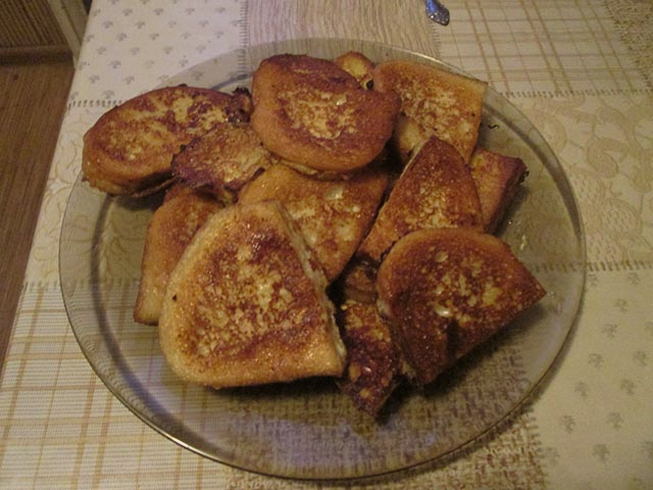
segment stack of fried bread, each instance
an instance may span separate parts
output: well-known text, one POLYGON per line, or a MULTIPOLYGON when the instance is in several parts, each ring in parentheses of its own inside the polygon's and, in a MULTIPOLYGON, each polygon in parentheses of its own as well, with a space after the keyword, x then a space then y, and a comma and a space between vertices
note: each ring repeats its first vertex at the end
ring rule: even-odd
POLYGON ((485 83, 412 61, 387 61, 376 65, 361 53, 347 52, 333 60, 284 53, 264 60, 253 75, 251 96, 245 88, 230 94, 183 86, 160 89, 132 99, 106 113, 84 137, 83 172, 89 184, 112 194, 142 195, 174 183, 149 224, 142 263, 141 282, 133 317, 140 323, 158 324, 161 347, 171 369, 184 380, 217 388, 289 381, 310 376, 331 376, 360 409, 376 417, 398 384, 405 382, 420 386, 433 381, 456 361, 495 334, 544 295, 543 288, 500 239, 490 234, 498 229, 527 172, 523 161, 477 147, 485 83))

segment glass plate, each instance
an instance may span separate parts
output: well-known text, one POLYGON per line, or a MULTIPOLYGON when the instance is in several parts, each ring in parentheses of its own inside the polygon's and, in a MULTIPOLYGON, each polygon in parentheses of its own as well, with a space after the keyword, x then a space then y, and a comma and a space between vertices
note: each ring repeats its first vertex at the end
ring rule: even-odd
MULTIPOLYGON (((70 322, 81 348, 94 370, 115 396, 147 424, 180 445, 219 462, 270 475, 312 479, 340 479, 376 475, 434 461, 475 440, 517 409, 551 368, 571 330, 581 299, 584 281, 584 243, 578 212, 568 180, 552 151, 532 124, 503 97, 490 88, 486 96, 479 143, 489 149, 524 159, 530 173, 500 234, 547 289, 548 295, 508 329, 462 361, 422 393, 408 390, 393 400, 379 423, 355 409, 347 397, 339 393, 331 379, 313 379, 289 384, 217 391, 181 383, 168 369, 159 348, 156 328, 136 324, 131 317, 137 290, 144 235, 148 220, 160 197, 138 200, 108 197, 78 179, 67 204, 60 241, 60 270, 63 296, 70 322)), ((249 75, 262 59, 277 53, 305 53, 329 59, 351 49, 363 52, 372 60, 411 59, 458 71, 432 58, 376 43, 343 40, 309 39, 268 44, 231 52, 191 68, 168 80, 166 86, 180 83, 229 90, 249 83, 249 75)))

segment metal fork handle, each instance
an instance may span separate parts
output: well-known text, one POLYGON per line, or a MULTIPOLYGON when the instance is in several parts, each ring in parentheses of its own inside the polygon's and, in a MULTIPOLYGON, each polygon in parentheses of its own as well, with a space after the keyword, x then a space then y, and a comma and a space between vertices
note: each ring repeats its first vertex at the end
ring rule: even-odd
POLYGON ((433 21, 444 26, 448 25, 450 20, 450 14, 448 9, 441 3, 437 0, 425 0, 425 7, 427 16, 433 21))

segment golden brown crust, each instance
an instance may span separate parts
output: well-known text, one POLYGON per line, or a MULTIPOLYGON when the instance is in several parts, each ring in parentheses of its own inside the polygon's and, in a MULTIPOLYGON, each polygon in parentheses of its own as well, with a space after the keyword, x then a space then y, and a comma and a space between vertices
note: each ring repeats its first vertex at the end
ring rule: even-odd
POLYGON ((506 210, 516 194, 519 184, 523 181, 527 170, 525 164, 521 159, 502 155, 482 149, 476 149, 470 161, 471 174, 475 184, 481 205, 485 230, 489 233, 493 233, 503 217, 506 210))
POLYGON ((399 99, 393 94, 383 94, 362 89, 354 78, 330 61, 299 55, 278 55, 264 60, 254 74, 252 86, 253 90, 254 110, 251 121, 253 127, 269 150, 285 159, 319 170, 345 172, 361 167, 372 161, 381 151, 392 133, 394 121, 399 109, 399 99))
POLYGON ((468 162, 477 140, 486 83, 458 75, 424 64, 408 61, 393 60, 381 63, 376 66, 373 73, 375 91, 396 93, 401 99, 401 112, 414 121, 424 130, 453 145, 463 157, 464 161, 468 162))
POLYGON ((396 243, 380 266, 377 281, 379 310, 390 322, 406 358, 416 372, 417 378, 422 384, 433 381, 440 372, 508 324, 521 312, 536 303, 545 293, 542 287, 502 241, 495 237, 472 230, 460 228, 423 230, 409 234, 396 243))
POLYGON ((193 188, 203 188, 225 202, 233 202, 236 193, 259 173, 271 165, 272 156, 263 146, 259 138, 249 125, 243 124, 220 123, 206 133, 190 142, 181 152, 174 157, 172 164, 172 174, 193 188))
POLYGON ((375 263, 380 262, 382 255, 399 239, 410 232, 428 228, 451 227, 472 227, 481 229, 482 219, 480 205, 470 172, 457 151, 450 145, 432 136, 408 164, 379 212, 378 216, 369 233, 356 254, 375 263))
POLYGON ((179 86, 158 89, 133 98, 105 113, 85 135, 82 162, 82 168, 85 178, 91 185, 111 194, 133 194, 154 186, 169 177, 172 157, 193 138, 204 133, 216 124, 224 121, 241 119, 246 108, 245 96, 240 95, 232 96, 207 89, 179 86))
POLYGON ((399 382, 400 355, 391 335, 390 328, 379 315, 375 303, 362 303, 352 300, 346 300, 340 308, 339 320, 342 328, 342 337, 348 353, 348 362, 344 378, 337 383, 340 389, 350 397, 357 407, 375 417, 399 382))
POLYGON ((239 201, 244 204, 269 200, 278 200, 283 204, 300 229, 308 245, 323 268, 329 282, 333 280, 339 275, 369 229, 388 182, 387 174, 378 169, 366 168, 353 175, 347 180, 330 181, 314 179, 299 173, 284 165, 275 165, 267 170, 245 188, 239 196, 239 201))
POLYGON ((350 51, 345 53, 344 53, 333 60, 336 65, 354 77, 359 83, 362 88, 371 88, 372 74, 375 64, 361 53, 354 51, 350 51))
POLYGON ((279 203, 268 201, 261 203, 231 206, 215 214, 195 237, 172 274, 166 294, 159 326, 162 349, 171 368, 184 380, 215 387, 239 386, 286 381, 310 376, 325 375, 338 376, 343 372, 345 352, 333 317, 333 308, 325 293, 326 281, 322 272, 312 259, 310 252, 279 203))
POLYGON ((164 202, 154 213, 148 227, 141 266, 141 279, 135 308, 133 313, 135 321, 146 324, 154 324, 158 322, 164 295, 170 275, 191 240, 206 220, 222 206, 212 198, 198 194, 188 187, 177 184, 168 191, 164 202))

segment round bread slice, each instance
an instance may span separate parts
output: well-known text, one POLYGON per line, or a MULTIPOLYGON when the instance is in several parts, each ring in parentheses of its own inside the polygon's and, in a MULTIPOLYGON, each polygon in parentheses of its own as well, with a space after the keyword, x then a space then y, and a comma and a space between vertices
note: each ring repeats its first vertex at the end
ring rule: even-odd
POLYGON ((344 368, 345 352, 334 317, 334 309, 325 292, 327 283, 324 275, 281 205, 273 200, 249 205, 236 205, 217 212, 198 233, 185 252, 171 276, 165 296, 159 324, 160 340, 163 352, 172 370, 184 380, 217 388, 289 381, 310 376, 340 376, 344 368))
POLYGON ((264 60, 254 74, 252 88, 254 107, 251 123, 268 149, 285 159, 312 168, 323 171, 347 172, 368 164, 380 153, 391 135, 400 104, 399 98, 394 93, 382 93, 362 89, 355 78, 330 61, 302 55, 278 55, 264 60))
POLYGON ((496 237, 469 229, 431 229, 411 233, 397 242, 382 263, 377 276, 378 304, 381 313, 390 323, 407 360, 413 368, 420 383, 432 382, 443 370, 511 322, 519 313, 536 303, 546 292, 520 261, 513 255, 508 246, 496 237))
POLYGON ((145 93, 127 101, 104 114, 85 134, 82 161, 82 170, 85 178, 92 186, 111 194, 141 194, 149 188, 154 188, 170 177, 170 169, 173 156, 194 138, 203 134, 217 124, 228 121, 236 121, 246 117, 250 100, 245 94, 230 95, 207 89, 184 86, 164 88, 145 93))

